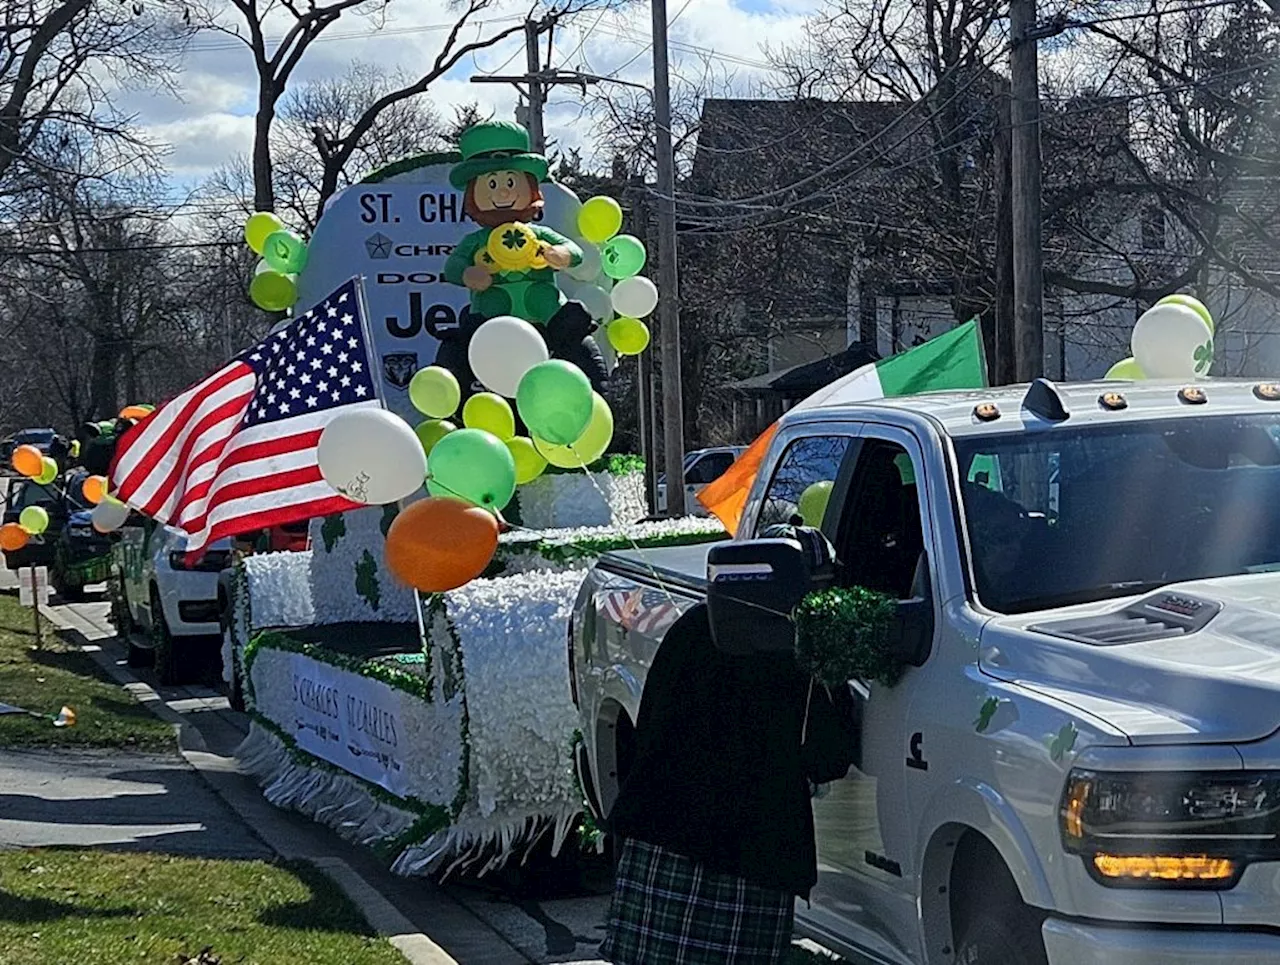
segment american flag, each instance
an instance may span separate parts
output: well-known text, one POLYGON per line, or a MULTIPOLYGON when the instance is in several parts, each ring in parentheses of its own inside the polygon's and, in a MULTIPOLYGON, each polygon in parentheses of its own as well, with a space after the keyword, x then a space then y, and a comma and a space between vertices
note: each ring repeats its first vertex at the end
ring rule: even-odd
POLYGON ((651 635, 664 630, 676 621, 688 606, 681 606, 671 594, 662 589, 643 589, 613 590, 607 589, 597 594, 597 607, 615 621, 623 629, 651 635))
POLYGON ((111 471, 111 492, 142 513, 187 532, 187 553, 197 554, 213 540, 351 509, 358 505, 340 495, 322 479, 316 458, 321 431, 337 414, 361 407, 379 407, 361 308, 360 280, 354 277, 317 305, 161 407, 127 433, 119 445, 111 471))

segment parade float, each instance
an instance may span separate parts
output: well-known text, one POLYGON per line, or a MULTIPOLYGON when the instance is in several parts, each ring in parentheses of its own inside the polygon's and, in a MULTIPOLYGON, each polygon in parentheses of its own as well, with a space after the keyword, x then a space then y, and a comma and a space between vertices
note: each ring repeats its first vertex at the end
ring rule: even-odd
POLYGON ((687 544, 725 538, 718 522, 702 518, 648 521, 641 461, 611 453, 614 416, 602 392, 618 360, 644 352, 657 289, 643 276, 644 245, 622 231, 622 209, 607 196, 585 200, 547 179, 546 159, 529 152, 526 132, 514 124, 485 122, 464 133, 458 155, 421 156, 372 175, 335 198, 306 243, 266 213, 250 218, 245 239, 263 256, 249 291, 261 307, 278 311, 314 303, 346 276, 362 274, 383 408, 335 417, 319 440, 320 469, 334 489, 362 507, 312 520, 309 551, 248 556, 232 572, 223 653, 224 675, 243 695, 253 725, 239 755, 274 804, 296 810, 385 855, 402 874, 494 867, 543 839, 560 848, 583 808, 571 761, 575 724, 565 643, 570 612, 585 570, 602 553, 616 549, 687 544))

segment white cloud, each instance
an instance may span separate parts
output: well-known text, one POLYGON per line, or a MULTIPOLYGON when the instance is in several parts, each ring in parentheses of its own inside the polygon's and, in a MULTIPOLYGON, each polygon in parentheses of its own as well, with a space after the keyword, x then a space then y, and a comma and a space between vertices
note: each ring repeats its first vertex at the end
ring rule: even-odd
MULTIPOLYGON (((126 93, 125 105, 152 137, 173 145, 169 165, 175 181, 191 183, 250 146, 257 83, 248 49, 224 34, 210 33, 196 37, 186 58, 179 98, 154 92, 126 93)), ((694 79, 706 59, 741 92, 752 92, 765 77, 765 48, 799 38, 805 15, 817 9, 820 0, 669 0, 673 75, 694 79)), ((346 16, 309 48, 293 79, 294 84, 343 72, 353 61, 374 62, 412 74, 421 72, 434 58, 453 18, 449 0, 417 0, 413 3, 391 5, 381 26, 370 18, 346 16)), ((555 34, 553 65, 584 69, 650 86, 652 81, 649 4, 639 3, 603 16, 589 12, 555 34)), ((451 116, 453 106, 475 100, 498 117, 511 117, 518 96, 511 85, 469 82, 476 73, 519 73, 524 71, 523 36, 519 34, 461 61, 430 89, 430 96, 444 118, 451 116)), ((581 93, 573 87, 555 89, 547 114, 547 134, 562 145, 580 147, 591 157, 591 121, 580 114, 581 93)), ((463 43, 517 24, 528 8, 527 0, 501 0, 462 36, 463 43)), ((284 20, 268 23, 267 36, 277 38, 288 24, 284 20)))

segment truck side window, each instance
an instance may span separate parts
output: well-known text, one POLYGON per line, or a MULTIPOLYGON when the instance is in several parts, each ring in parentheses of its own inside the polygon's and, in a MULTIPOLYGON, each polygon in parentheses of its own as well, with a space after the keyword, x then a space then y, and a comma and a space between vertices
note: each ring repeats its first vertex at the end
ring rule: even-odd
POLYGON ((734 459, 732 453, 724 452, 722 453, 709 453, 701 458, 686 472, 685 481, 687 485, 707 485, 725 473, 733 463, 734 459))
POLYGON ((908 453, 898 444, 879 440, 864 440, 854 477, 837 547, 839 558, 844 565, 843 583, 857 585, 889 594, 900 600, 911 598, 917 569, 921 561, 924 545, 915 472, 908 453))
POLYGON ((828 503, 853 439, 847 436, 814 436, 796 440, 788 446, 766 491, 757 523, 756 536, 769 526, 789 522, 794 515, 803 516, 806 524, 821 528, 830 538, 839 512, 827 513, 828 503))

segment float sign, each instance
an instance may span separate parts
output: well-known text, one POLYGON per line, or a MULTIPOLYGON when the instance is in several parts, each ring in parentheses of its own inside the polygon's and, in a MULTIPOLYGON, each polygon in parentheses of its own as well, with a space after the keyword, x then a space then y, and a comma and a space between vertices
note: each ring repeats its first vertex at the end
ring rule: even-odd
POLYGON ((414 373, 435 361, 440 337, 456 329, 460 310, 469 302, 467 289, 446 283, 443 276, 445 261, 455 245, 476 227, 463 213, 463 194, 450 186, 448 176, 453 160, 447 156, 428 156, 423 164, 380 182, 354 184, 330 201, 308 245, 308 263, 299 280, 299 306, 316 304, 345 279, 357 274, 364 276, 369 323, 381 379, 380 388, 385 406, 415 426, 422 418, 409 402, 408 385, 414 373))

